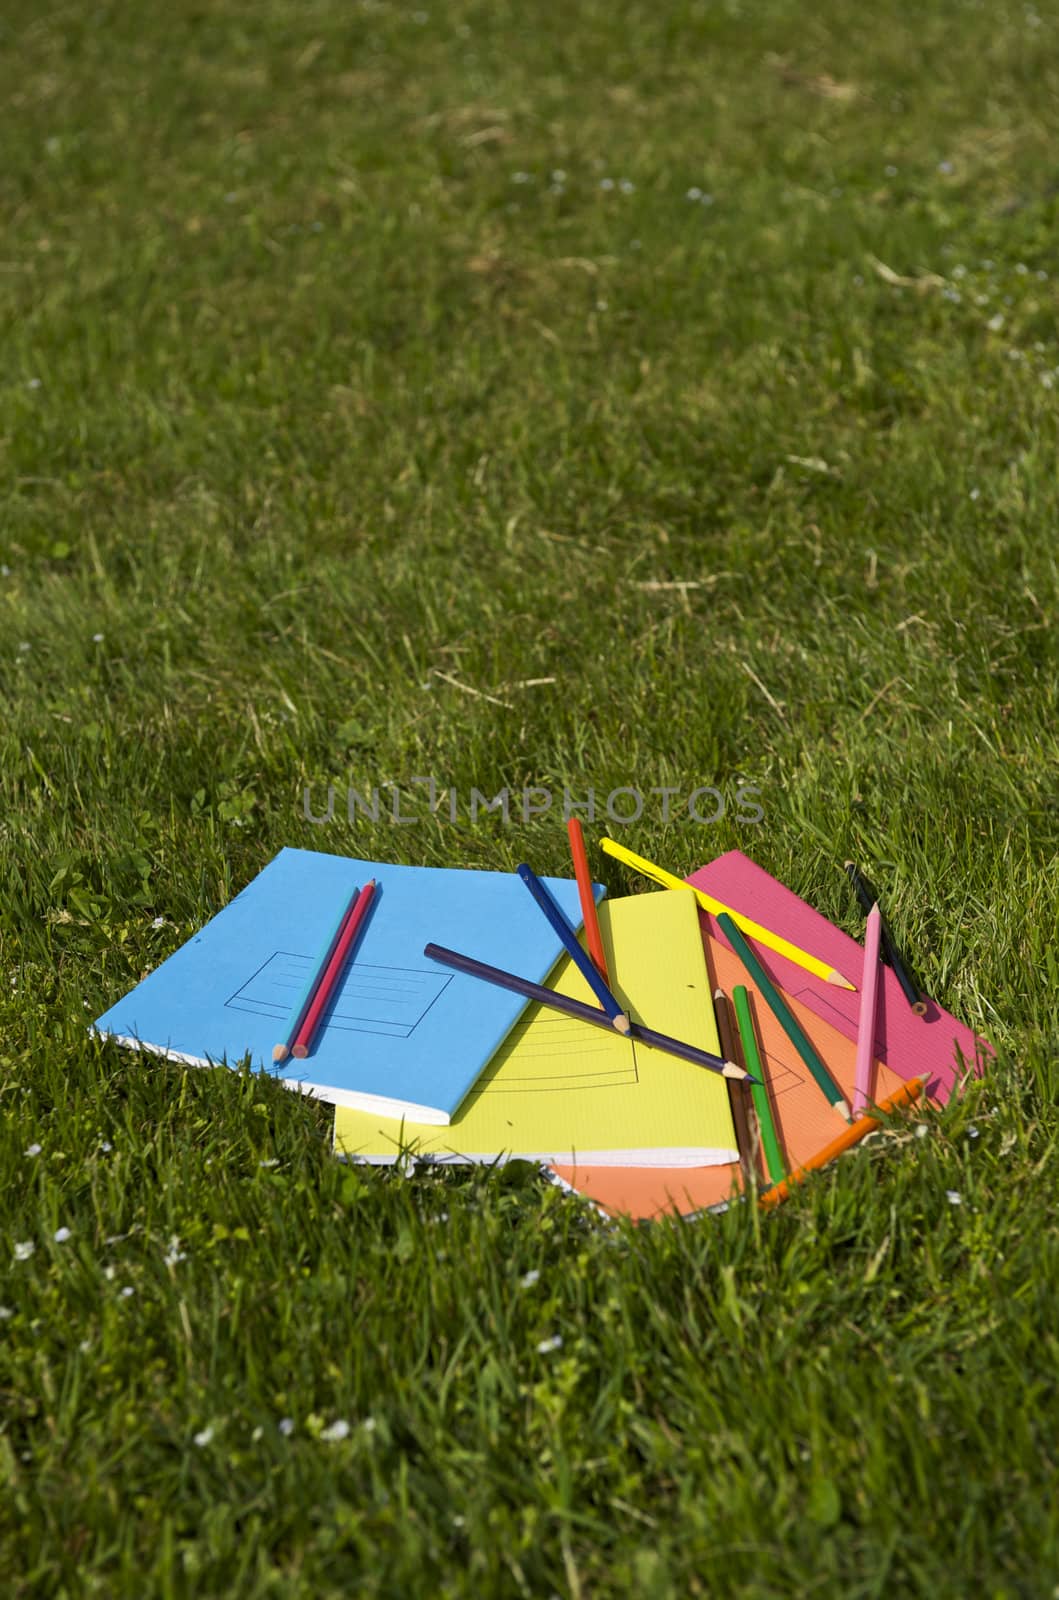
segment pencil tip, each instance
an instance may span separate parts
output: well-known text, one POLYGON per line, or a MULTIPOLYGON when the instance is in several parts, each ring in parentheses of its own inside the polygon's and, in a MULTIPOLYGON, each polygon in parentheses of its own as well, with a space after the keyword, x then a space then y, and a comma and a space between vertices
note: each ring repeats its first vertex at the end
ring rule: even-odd
POLYGON ((714 999, 717 1000, 721 999, 721 1000, 725 999, 725 991, 719 986, 714 992, 714 999))
POLYGON ((273 1049, 272 1056, 273 1062, 281 1062, 285 1060, 289 1052, 288 1047, 284 1044, 277 1044, 273 1049))
POLYGON ((613 1019, 615 1028, 624 1035, 629 1035, 631 1026, 630 1020, 628 1016, 623 1013, 617 1016, 613 1019))
POLYGON ((832 969, 827 977, 827 982, 837 987, 841 987, 854 992, 857 986, 851 982, 836 969, 832 969))
POLYGON ((304 1059, 308 1054, 307 1048, 303 1045, 295 1045, 292 1053, 296 1059, 304 1059))
POLYGON ((834 1101, 834 1108, 846 1123, 851 1123, 853 1120, 849 1105, 843 1100, 834 1101))

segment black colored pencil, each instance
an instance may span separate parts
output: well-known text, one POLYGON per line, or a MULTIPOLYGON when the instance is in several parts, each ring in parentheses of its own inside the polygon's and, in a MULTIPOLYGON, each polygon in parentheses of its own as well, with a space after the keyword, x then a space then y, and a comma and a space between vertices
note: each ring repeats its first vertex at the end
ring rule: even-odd
MULTIPOLYGON (((608 1016, 602 1010, 475 959, 429 942, 424 948, 425 956, 466 974, 487 981, 545 1006, 612 1032, 613 1026, 608 1016)), ((656 1048, 731 1079, 757 1082, 741 1066, 692 1045, 633 1022, 628 1037, 639 1043, 656 1048)))
MULTIPOLYGON (((881 947, 884 960, 890 965, 911 1008, 916 1015, 925 1015, 927 1006, 905 963, 891 933, 885 917, 881 912, 881 947)), ((862 910, 867 915, 879 900, 874 888, 863 876, 853 861, 846 861, 845 869, 862 910)))

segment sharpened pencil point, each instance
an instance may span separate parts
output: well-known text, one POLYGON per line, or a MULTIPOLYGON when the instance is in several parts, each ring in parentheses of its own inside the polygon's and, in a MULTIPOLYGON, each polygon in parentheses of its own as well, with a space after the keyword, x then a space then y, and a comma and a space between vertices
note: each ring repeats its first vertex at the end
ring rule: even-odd
POLYGON ((835 986, 844 988, 851 991, 856 991, 856 985, 851 982, 846 978, 836 969, 832 969, 829 974, 826 981, 830 984, 835 986))
POLYGON ((620 1014, 613 1019, 615 1029, 624 1035, 629 1035, 631 1026, 629 1017, 624 1014, 620 1014))
POLYGON ((272 1057, 273 1061, 278 1063, 284 1061, 287 1057, 289 1053, 287 1044, 278 1044, 273 1048, 272 1057))
POLYGON ((749 1073, 732 1061, 727 1061, 723 1064, 722 1071, 723 1076, 730 1079, 740 1080, 755 1081, 749 1073))
POLYGON ((308 1053, 308 1048, 304 1045, 296 1045, 293 1050, 292 1054, 297 1059, 303 1059, 307 1057, 308 1053))
POLYGON ((852 1113, 848 1104, 843 1100, 838 1100, 833 1103, 834 1109, 843 1119, 847 1124, 853 1121, 852 1113))

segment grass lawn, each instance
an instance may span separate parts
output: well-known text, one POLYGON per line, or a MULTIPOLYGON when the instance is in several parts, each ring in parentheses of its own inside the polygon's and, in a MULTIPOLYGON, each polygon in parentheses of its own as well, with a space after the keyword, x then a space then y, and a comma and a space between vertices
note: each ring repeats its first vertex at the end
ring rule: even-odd
POLYGON ((1059 1118, 1057 521, 1059 16, 1053 3, 741 0, 421 0, 174 0, 166 7, 8 0, 0 20, 0 1432, 0 1585, 9 1597, 638 1596, 1051 1597, 1059 1584, 1059 1118), (346 1168, 330 1156, 331 1112, 264 1077, 168 1067, 89 1039, 85 1024, 166 957, 286 844, 398 861, 566 872, 561 790, 654 789, 637 823, 587 826, 594 867, 618 893, 641 885, 594 851, 602 830, 681 872, 737 846, 858 937, 863 926, 840 866, 852 854, 886 890, 889 913, 931 994, 994 1041, 996 1066, 961 1102, 908 1117, 765 1217, 744 1205, 696 1222, 609 1226, 526 1167, 410 1178, 346 1168), (555 792, 551 812, 470 815, 472 789, 555 792), (344 793, 388 784, 412 823, 345 815, 344 793), (716 823, 692 821, 684 798, 711 784, 730 802, 716 823), (738 786, 755 786, 763 820, 739 821, 738 786), (430 816, 419 776, 456 798, 430 816))

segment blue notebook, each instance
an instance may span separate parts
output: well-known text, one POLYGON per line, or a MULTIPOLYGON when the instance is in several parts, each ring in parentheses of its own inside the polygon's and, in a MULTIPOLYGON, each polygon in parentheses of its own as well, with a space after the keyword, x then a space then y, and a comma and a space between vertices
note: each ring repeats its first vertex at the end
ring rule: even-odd
MULTIPOLYGON (((422 951, 430 940, 541 983, 563 952, 558 938, 515 873, 397 866, 286 847, 224 910, 93 1024, 98 1033, 193 1065, 238 1064, 245 1058, 297 1088, 336 1104, 445 1126, 526 1006, 523 998, 432 962, 422 951), (325 1012, 308 1057, 275 1065, 271 1059, 320 949, 353 891, 374 877, 378 884, 369 917, 334 1000, 325 1012)), ((544 880, 574 927, 583 920, 574 880, 544 880)))

